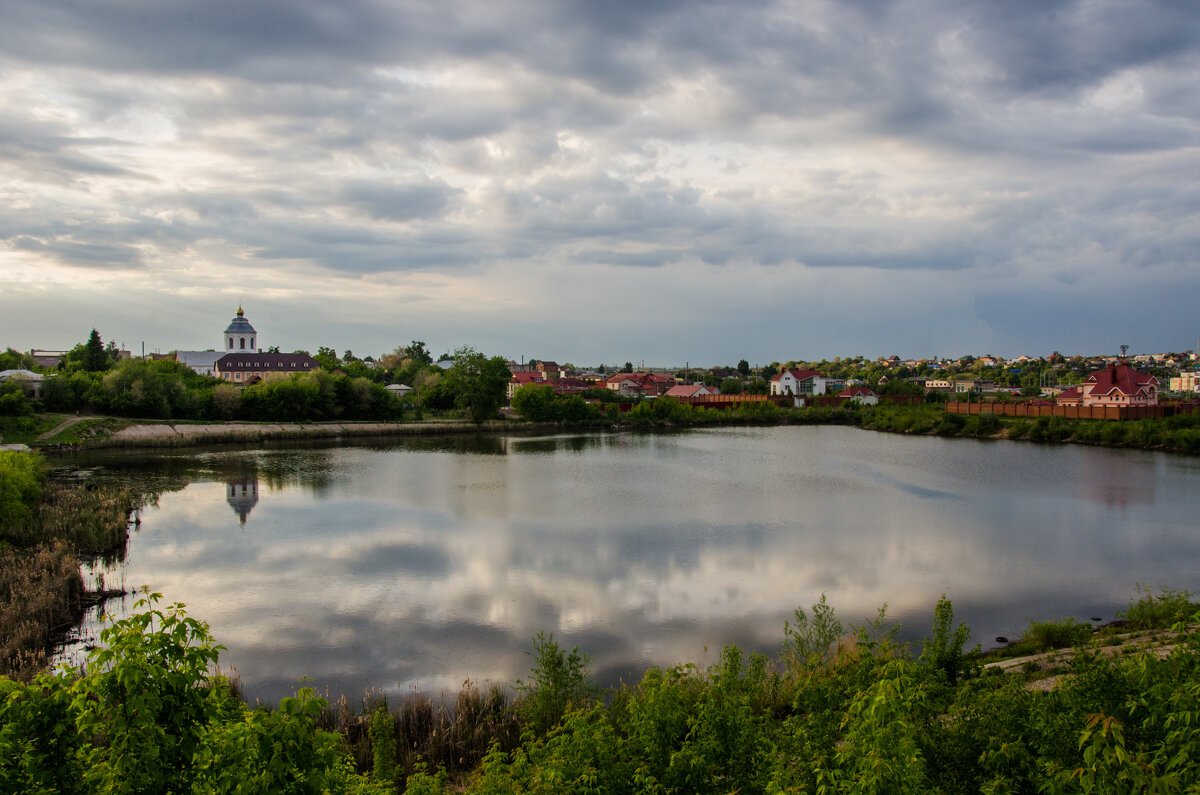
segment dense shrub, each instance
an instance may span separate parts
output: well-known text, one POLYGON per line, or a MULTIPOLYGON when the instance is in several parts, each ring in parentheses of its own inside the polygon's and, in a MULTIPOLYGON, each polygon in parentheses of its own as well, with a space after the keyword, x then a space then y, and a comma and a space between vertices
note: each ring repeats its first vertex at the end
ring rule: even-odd
POLYGON ((516 390, 511 402, 512 408, 526 420, 538 422, 562 422, 573 423, 594 422, 601 418, 600 410, 592 406, 580 395, 561 397, 556 395, 550 386, 527 384, 516 390))
MULTIPOLYGON (((959 665, 964 628, 954 628, 951 604, 941 601, 922 665, 873 625, 840 638, 833 654, 795 654, 773 668, 765 658, 726 647, 717 664, 702 672, 692 665, 649 670, 638 684, 611 692, 608 705, 593 698, 582 654, 565 652, 546 635, 536 639, 534 674, 513 708, 530 722, 519 742, 499 734, 468 779, 416 762, 407 766, 407 793, 698 792, 1177 792, 1200 788, 1200 733, 1200 634, 1179 624, 1174 650, 1111 656, 1080 647, 1057 688, 1031 691, 1020 675, 979 675, 959 665), (947 676, 947 660, 960 672, 955 684, 947 676)), ((392 760, 408 740, 399 717, 376 711, 367 732, 377 753, 364 761, 372 777, 357 775, 339 737, 320 728, 328 705, 306 688, 273 709, 250 709, 231 695, 227 682, 209 671, 220 651, 202 623, 187 617, 178 604, 159 611, 152 594, 135 615, 104 630, 105 650, 92 653, 86 671, 43 677, 28 685, 0 678, 0 790, 28 792, 139 791, 248 792, 394 792, 392 760)), ((839 623, 827 605, 787 636, 804 648, 821 649, 839 623)), ((1184 601, 1167 592, 1161 601, 1180 606, 1184 601)))
POLYGON ((0 451, 0 540, 32 520, 34 509, 41 497, 43 459, 37 453, 0 451))
POLYGON ((591 681, 587 657, 574 648, 569 653, 560 647, 551 634, 538 633, 533 642, 532 654, 534 661, 529 680, 518 683, 519 700, 517 708, 529 728, 538 733, 544 733, 561 721, 568 709, 583 707, 598 694, 591 681))
POLYGON ((232 695, 224 678, 210 673, 222 647, 215 644, 203 623, 187 616, 177 603, 161 611, 155 606, 158 596, 152 593, 135 605, 135 614, 104 629, 101 648, 90 654, 85 671, 68 671, 55 676, 44 675, 28 686, 0 677, 0 790, 7 792, 217 792, 293 793, 338 792, 381 793, 395 789, 378 786, 355 774, 338 736, 315 727, 326 702, 306 690, 280 703, 278 710, 250 709, 232 695))

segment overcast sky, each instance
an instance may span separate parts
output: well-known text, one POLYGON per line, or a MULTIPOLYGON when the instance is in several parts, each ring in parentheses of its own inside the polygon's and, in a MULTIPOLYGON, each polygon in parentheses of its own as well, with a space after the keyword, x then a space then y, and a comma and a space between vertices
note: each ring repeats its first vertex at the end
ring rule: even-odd
POLYGON ((437 353, 468 343, 485 353, 577 363, 718 364, 842 356, 1089 353, 1193 350, 1200 326, 1200 2, 952 0, 807 2, 602 0, 271 1, 240 0, 0 0, 0 346, 59 348, 84 340, 91 328, 135 351, 213 348, 240 302, 265 346, 380 353, 419 338, 437 353))

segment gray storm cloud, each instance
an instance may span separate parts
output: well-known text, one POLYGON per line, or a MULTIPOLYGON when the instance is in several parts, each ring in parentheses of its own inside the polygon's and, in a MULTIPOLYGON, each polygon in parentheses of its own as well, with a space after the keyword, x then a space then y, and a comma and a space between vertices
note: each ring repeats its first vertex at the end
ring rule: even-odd
POLYGON ((866 353, 929 354, 931 300, 953 316, 958 332, 938 352, 1107 351, 1123 340, 1140 349, 1185 349, 1194 338, 1199 214, 1200 8, 1190 3, 591 3, 585 2, 425 3, 104 2, 68 5, 12 1, 0 37, 0 191, 0 343, 21 347, 70 345, 96 326, 109 338, 148 340, 165 350, 205 345, 204 331, 170 318, 229 314, 231 301, 254 301, 277 321, 274 339, 292 347, 334 346, 379 352, 415 336, 441 349, 465 342, 507 356, 538 352, 565 360, 756 361, 866 353), (1130 296, 1156 306, 1156 324, 1129 312, 1097 317, 1096 307, 1119 308, 1130 296), (89 307, 79 327, 44 324, 55 304, 89 307), (172 309, 134 320, 114 304, 172 309), (700 317, 706 328, 683 339, 669 330, 700 317), (403 301, 408 310, 399 324, 390 308, 403 301), (613 312, 634 320, 613 329, 613 312), (839 336, 826 329, 854 317, 839 336))

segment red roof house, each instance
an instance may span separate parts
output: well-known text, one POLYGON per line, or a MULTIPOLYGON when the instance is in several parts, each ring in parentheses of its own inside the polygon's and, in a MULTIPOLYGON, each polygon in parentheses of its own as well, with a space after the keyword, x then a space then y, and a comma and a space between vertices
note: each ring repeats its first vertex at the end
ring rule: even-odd
POLYGON ((844 399, 858 402, 867 405, 878 405, 878 396, 871 389, 864 387, 849 387, 838 393, 838 397, 844 399))
POLYGON ((1081 385, 1065 390, 1058 396, 1058 404, 1072 406, 1158 406, 1158 381, 1154 376, 1113 362, 1109 367, 1091 374, 1081 385))
POLYGON ((715 387, 711 387, 701 384, 693 384, 691 385, 677 385, 672 387, 666 392, 666 396, 691 398, 692 397, 714 395, 719 394, 719 390, 715 387))

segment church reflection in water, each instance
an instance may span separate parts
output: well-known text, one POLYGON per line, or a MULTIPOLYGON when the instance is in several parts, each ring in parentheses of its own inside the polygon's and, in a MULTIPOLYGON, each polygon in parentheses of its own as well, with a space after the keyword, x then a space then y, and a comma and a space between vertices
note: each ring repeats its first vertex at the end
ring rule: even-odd
POLYGON ((258 480, 256 476, 244 476, 226 483, 227 502, 238 517, 240 525, 245 526, 249 514, 258 501, 258 480))

